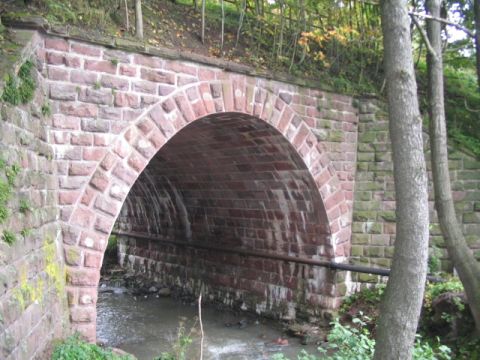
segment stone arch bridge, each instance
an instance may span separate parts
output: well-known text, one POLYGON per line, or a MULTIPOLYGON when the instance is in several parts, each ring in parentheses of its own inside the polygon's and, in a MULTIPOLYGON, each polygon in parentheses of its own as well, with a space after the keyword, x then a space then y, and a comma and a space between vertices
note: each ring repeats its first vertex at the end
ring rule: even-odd
MULTIPOLYGON (((52 111, 48 134, 49 142, 53 144, 59 184, 58 198, 71 318, 75 328, 93 340, 95 336, 95 303, 104 250, 115 222, 117 230, 153 235, 162 240, 200 242, 222 247, 258 250, 280 254, 341 261, 349 256, 350 244, 357 131, 357 111, 352 105, 352 98, 272 80, 225 71, 218 67, 138 53, 133 53, 59 37, 46 36, 39 38, 36 54, 52 111)), ((126 263, 138 270, 155 272, 171 283, 186 275, 191 288, 203 281, 213 297, 248 302, 249 296, 256 296, 256 311, 261 312, 280 312, 284 316, 294 316, 299 304, 320 305, 324 309, 335 307, 342 293, 337 290, 337 280, 324 269, 313 271, 279 262, 220 255, 198 250, 183 255, 178 249, 157 242, 122 236, 121 249, 126 263)))

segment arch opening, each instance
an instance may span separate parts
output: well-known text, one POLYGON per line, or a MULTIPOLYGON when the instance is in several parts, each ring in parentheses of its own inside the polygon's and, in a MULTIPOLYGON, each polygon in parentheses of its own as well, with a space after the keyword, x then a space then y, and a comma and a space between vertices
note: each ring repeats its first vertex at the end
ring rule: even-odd
POLYGON ((202 292, 207 299, 274 317, 289 318, 316 313, 322 308, 331 308, 327 302, 335 283, 328 270, 275 260, 222 252, 221 249, 259 251, 279 255, 299 256, 319 259, 333 257, 329 242, 330 230, 326 211, 317 186, 301 157, 287 139, 268 123, 252 116, 239 113, 223 113, 204 117, 190 124, 173 136, 155 155, 130 190, 114 226, 114 232, 120 232, 118 253, 120 265, 137 272, 142 272, 163 285, 194 295, 202 292), (178 246, 171 242, 208 245, 220 249, 215 251, 192 247, 178 246), (148 235, 151 239, 129 236, 124 233, 140 233, 148 235))

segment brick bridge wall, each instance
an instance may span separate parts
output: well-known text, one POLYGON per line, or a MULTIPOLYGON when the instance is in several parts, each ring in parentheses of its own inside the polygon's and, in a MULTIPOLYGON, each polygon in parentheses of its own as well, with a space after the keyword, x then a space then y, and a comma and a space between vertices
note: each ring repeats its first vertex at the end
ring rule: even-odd
MULTIPOLYGON (((38 52, 38 59, 48 90, 52 112, 49 134, 54 149, 59 185, 58 201, 67 275, 67 290, 73 327, 91 339, 95 339, 96 301, 99 272, 107 239, 129 191, 133 189, 120 219, 123 227, 182 240, 213 242, 222 246, 252 248, 284 254, 300 254, 310 257, 343 260, 349 255, 356 147, 357 116, 350 97, 229 72, 203 65, 126 52, 80 42, 47 36, 38 52)), ((139 269, 168 268, 171 280, 178 275, 168 262, 156 260, 163 254, 189 274, 197 272, 212 293, 248 294, 266 300, 256 310, 287 309, 281 314, 291 317, 297 300, 293 290, 302 289, 301 302, 331 308, 337 305, 344 288, 342 279, 334 274, 264 261, 218 258, 196 253, 179 257, 175 249, 164 249, 158 244, 130 240, 124 249, 131 264, 142 264, 139 269)))
MULTIPOLYGON (((65 273, 61 259, 61 234, 57 225, 58 215, 57 199, 58 195, 58 181, 55 174, 54 151, 53 146, 48 141, 48 119, 43 116, 41 108, 46 102, 46 83, 40 74, 36 72, 35 76, 39 86, 33 101, 26 106, 16 107, 0 102, 0 191, 2 202, 8 187, 12 195, 7 202, 8 214, 6 221, 0 221, 0 359, 12 360, 36 358, 45 359, 43 351, 52 339, 68 333, 69 323, 65 287, 65 273), (14 183, 10 187, 6 176, 13 167, 19 167, 19 172, 14 183), (4 241, 6 233, 15 237, 13 244, 7 245, 4 241)), ((19 32, 17 41, 25 46, 19 64, 25 59, 34 57, 36 48, 43 45, 43 40, 40 36, 27 32, 19 32)))
MULTIPOLYGON (((388 116, 385 110, 385 104, 377 101, 369 101, 359 106, 359 124, 357 166, 355 185, 355 194, 351 244, 352 242, 351 263, 382 267, 390 267, 395 239, 395 198, 393 178, 393 169, 388 129, 388 116)), ((451 146, 449 153, 449 163, 453 194, 458 220, 463 223, 463 231, 470 247, 480 261, 480 160, 451 146)), ((433 187, 430 180, 429 192, 430 206, 430 256, 438 259, 442 270, 451 272, 452 268, 443 239, 433 203, 433 187)), ((366 283, 373 283, 387 279, 367 274, 352 274, 352 289, 366 283)), ((424 133, 427 168, 431 170, 428 134, 424 133)), ((431 172, 428 177, 431 181, 431 172)))

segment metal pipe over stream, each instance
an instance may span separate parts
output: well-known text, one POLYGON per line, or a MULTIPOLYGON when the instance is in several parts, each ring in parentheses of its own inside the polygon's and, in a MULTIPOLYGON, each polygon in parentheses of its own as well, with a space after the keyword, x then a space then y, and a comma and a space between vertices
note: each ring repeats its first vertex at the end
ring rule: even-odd
MULTIPOLYGON (((218 251, 225 253, 269 259, 289 262, 307 265, 323 267, 333 270, 349 271, 384 276, 389 276, 391 269, 378 268, 334 262, 334 261, 321 260, 285 255, 279 255, 265 252, 249 250, 239 249, 224 248, 211 245, 206 245, 196 242, 176 241, 166 240, 149 234, 145 234, 134 232, 112 231, 111 235, 126 236, 141 239, 154 240, 169 245, 187 247, 198 249, 218 251)), ((427 280, 434 282, 440 282, 443 280, 434 276, 428 275, 427 280)))

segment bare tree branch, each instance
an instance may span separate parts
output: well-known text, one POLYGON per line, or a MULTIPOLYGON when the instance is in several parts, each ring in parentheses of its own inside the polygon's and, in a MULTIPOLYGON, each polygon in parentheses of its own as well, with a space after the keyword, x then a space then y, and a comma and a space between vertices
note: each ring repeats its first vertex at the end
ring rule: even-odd
POLYGON ((438 55, 433 48, 429 40, 427 35, 424 30, 421 26, 418 21, 414 15, 410 14, 410 16, 413 22, 419 31, 423 41, 427 47, 428 51, 431 55, 433 57, 437 60, 438 59, 438 55))
POLYGON ((418 17, 420 18, 434 20, 454 27, 464 32, 470 37, 474 38, 476 36, 473 32, 466 28, 460 25, 443 18, 436 17, 426 14, 415 12, 410 11, 409 14, 412 18, 414 17, 418 17))

